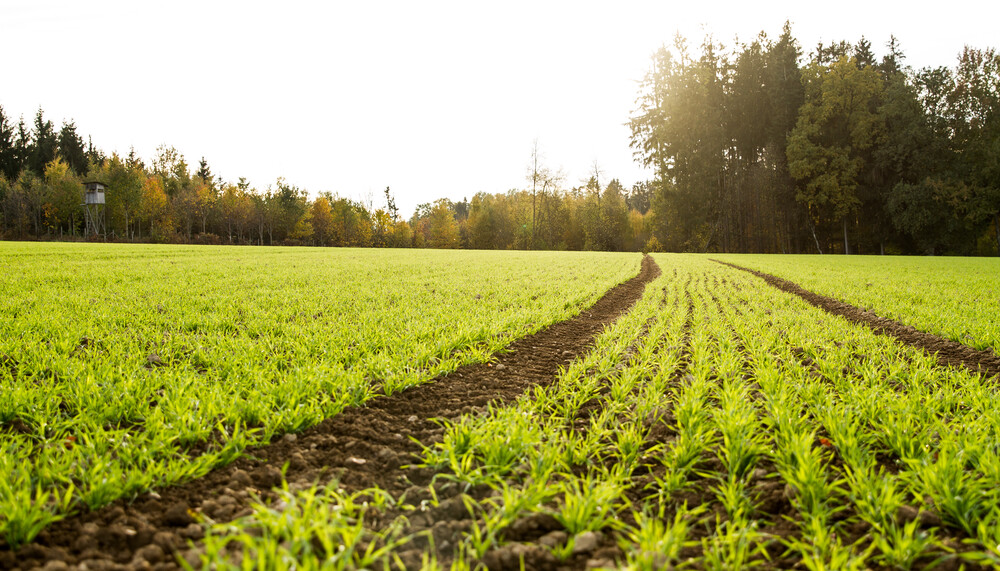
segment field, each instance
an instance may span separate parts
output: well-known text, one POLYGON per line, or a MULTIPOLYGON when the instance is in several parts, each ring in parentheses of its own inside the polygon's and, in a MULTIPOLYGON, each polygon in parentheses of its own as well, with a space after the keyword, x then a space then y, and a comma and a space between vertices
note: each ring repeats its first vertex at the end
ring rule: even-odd
POLYGON ((377 394, 389 394, 485 358, 511 341, 576 312, 637 271, 639 255, 573 256, 472 254, 335 250, 231 249, 5 244, 0 252, 4 273, 0 280, 0 384, 0 446, 0 535, 10 546, 27 542, 45 525, 72 509, 101 507, 119 497, 197 477, 233 459, 243 448, 269 441, 274 434, 299 431, 377 394))
POLYGON ((1000 258, 948 258, 885 256, 827 256, 807 255, 785 256, 719 255, 713 258, 761 271, 790 280, 813 292, 834 297, 882 316, 978 349, 990 349, 1000 355, 1000 258))
MULTIPOLYGON (((344 568, 547 569, 622 568, 976 569, 1000 566, 1000 416, 994 375, 943 363, 936 355, 820 309, 751 273, 699 256, 657 254, 639 264, 639 255, 5 245, 0 250, 4 319, 0 345, 0 440, 5 480, 0 481, 0 568, 29 568, 55 562, 84 568, 340 569, 344 568)), ((807 276, 836 293, 836 286, 875 280, 893 294, 864 303, 874 313, 902 306, 901 319, 926 313, 900 273, 840 263, 836 280, 825 277, 812 260, 789 266, 781 258, 728 256, 726 262, 779 275, 807 287, 807 276)), ((961 301, 964 283, 940 280, 936 295, 961 301)), ((952 271, 944 259, 928 273, 952 271)), ((996 340, 984 333, 979 349, 996 340)))

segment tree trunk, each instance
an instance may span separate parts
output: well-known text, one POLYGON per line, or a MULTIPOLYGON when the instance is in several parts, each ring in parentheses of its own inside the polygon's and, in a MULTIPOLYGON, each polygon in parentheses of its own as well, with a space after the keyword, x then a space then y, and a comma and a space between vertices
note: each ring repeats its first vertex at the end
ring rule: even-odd
POLYGON ((529 250, 533 249, 534 244, 535 228, 535 209, 536 193, 535 188, 533 182, 532 199, 532 224, 530 242, 527 249, 529 250))
POLYGON ((850 251, 848 239, 847 226, 847 220, 846 215, 843 219, 844 246, 844 255, 850 255, 850 251))
POLYGON ((815 225, 810 222, 809 226, 816 245, 817 250, 822 256, 823 252, 818 239, 815 230, 815 225))

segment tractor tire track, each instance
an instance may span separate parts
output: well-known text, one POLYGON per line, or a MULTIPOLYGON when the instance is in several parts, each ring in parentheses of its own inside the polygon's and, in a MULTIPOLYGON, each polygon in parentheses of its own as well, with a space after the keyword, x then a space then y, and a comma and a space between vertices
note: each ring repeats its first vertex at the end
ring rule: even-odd
POLYGON ((936 357, 942 365, 966 368, 989 377, 1000 375, 1000 357, 988 350, 978 350, 960 343, 925 332, 891 319, 885 318, 837 299, 812 292, 790 281, 762 272, 714 259, 717 263, 750 273, 761 278, 772 287, 796 295, 811 304, 831 314, 843 317, 853 323, 865 326, 879 334, 891 336, 910 346, 923 350, 927 353, 936 357))

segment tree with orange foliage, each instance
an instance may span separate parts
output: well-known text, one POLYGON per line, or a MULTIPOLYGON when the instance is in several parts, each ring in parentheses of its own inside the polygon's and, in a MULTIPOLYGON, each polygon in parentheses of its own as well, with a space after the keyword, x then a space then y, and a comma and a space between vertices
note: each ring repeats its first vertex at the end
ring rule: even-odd
MULTIPOLYGON (((143 187, 142 197, 140 205, 140 218, 146 220, 149 225, 151 236, 155 239, 165 239, 174 233, 174 223, 169 202, 160 177, 155 175, 147 177, 143 187)), ((141 240, 141 225, 140 224, 139 234, 141 240)))

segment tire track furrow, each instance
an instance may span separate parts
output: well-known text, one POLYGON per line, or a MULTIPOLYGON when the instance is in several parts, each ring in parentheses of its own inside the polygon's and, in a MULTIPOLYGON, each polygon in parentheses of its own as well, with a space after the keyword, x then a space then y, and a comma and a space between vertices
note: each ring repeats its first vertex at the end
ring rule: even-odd
POLYGON ((897 321, 880 316, 837 299, 812 292, 788 280, 755 270, 719 260, 711 260, 718 263, 753 274, 775 288, 797 296, 811 304, 831 314, 843 317, 853 323, 865 326, 877 333, 894 337, 906 344, 922 350, 935 357, 943 365, 964 367, 989 377, 1000 375, 1000 357, 988 350, 978 350, 968 346, 903 324, 897 321))

